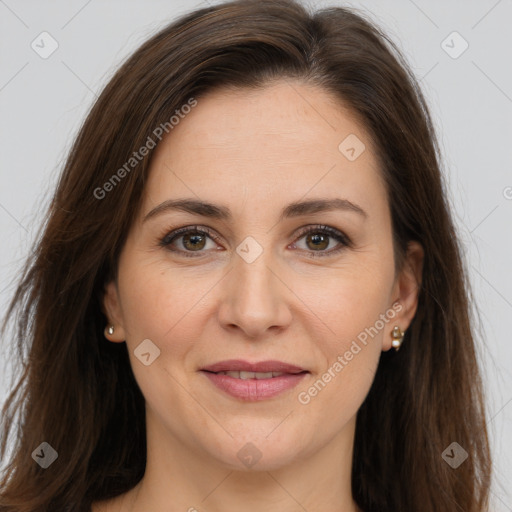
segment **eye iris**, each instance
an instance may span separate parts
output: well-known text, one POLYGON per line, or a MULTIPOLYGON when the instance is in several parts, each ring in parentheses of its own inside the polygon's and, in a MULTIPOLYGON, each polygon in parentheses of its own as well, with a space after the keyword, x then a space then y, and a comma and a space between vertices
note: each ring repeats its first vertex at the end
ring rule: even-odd
POLYGON ((307 244, 311 241, 312 241, 314 245, 314 249, 324 249, 328 246, 328 242, 329 236, 325 234, 317 233, 313 234, 309 234, 306 239, 307 244))
POLYGON ((183 244, 185 248, 193 250, 199 250, 204 248, 206 240, 204 235, 196 233, 190 233, 183 235, 183 244), (189 246, 186 244, 190 243, 193 245, 189 246))

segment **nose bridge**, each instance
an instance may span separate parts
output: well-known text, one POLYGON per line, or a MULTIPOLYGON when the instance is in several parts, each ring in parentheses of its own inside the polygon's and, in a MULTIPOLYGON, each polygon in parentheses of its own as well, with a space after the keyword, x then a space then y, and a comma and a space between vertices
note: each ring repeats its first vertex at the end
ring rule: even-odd
POLYGON ((227 276, 229 280, 221 309, 221 320, 224 325, 236 325, 252 337, 262 334, 271 326, 284 326, 291 320, 284 284, 275 276, 277 265, 270 246, 264 247, 252 237, 247 237, 239 245, 233 258, 234 269, 227 276))
MULTIPOLYGON (((253 291, 253 295, 263 294, 268 295, 267 300, 273 298, 273 292, 274 285, 273 280, 275 277, 272 272, 273 260, 270 247, 258 255, 254 255, 255 248, 251 247, 244 255, 239 254, 245 249, 242 244, 237 250, 238 256, 235 260, 234 278, 238 280, 248 292, 253 291)), ((248 293, 249 297, 252 294, 248 293)))

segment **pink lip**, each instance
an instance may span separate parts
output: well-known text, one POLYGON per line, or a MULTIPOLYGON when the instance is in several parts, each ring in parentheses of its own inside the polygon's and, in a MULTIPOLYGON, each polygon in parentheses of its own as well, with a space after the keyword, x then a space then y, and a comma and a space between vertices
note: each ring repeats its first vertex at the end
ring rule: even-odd
POLYGON ((306 370, 300 367, 282 362, 283 361, 270 360, 252 363, 242 360, 225 360, 202 368, 202 370, 211 372, 230 371, 268 372, 298 373, 306 371, 306 370))
POLYGON ((233 397, 248 401, 261 401, 278 395, 283 392, 293 388, 303 379, 308 372, 297 366, 278 361, 264 361, 257 363, 251 363, 240 360, 230 360, 213 364, 206 367, 201 370, 215 386, 233 397), (222 371, 276 372, 283 372, 285 375, 264 379, 249 379, 245 380, 215 373, 222 371))

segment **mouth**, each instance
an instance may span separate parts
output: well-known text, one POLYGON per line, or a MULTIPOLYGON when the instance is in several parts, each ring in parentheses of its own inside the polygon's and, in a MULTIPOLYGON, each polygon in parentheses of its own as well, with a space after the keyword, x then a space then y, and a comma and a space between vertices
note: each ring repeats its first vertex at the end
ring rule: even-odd
POLYGON ((251 363, 241 360, 228 360, 204 367, 200 370, 216 388, 233 397, 245 401, 259 401, 272 398, 294 388, 310 372, 300 367, 280 361, 266 361, 251 363))
MULTIPOLYGON (((244 380, 253 379, 260 380, 273 378, 288 374, 284 372, 260 372, 238 371, 222 371, 220 372, 209 372, 219 375, 226 375, 232 378, 240 379, 244 380)), ((293 373, 288 375, 294 375, 293 373)))

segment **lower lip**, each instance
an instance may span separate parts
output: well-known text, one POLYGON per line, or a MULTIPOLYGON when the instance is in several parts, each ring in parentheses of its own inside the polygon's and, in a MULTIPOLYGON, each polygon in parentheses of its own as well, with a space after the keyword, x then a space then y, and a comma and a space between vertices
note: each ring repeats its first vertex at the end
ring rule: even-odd
POLYGON ((202 371, 214 385, 231 396, 248 401, 259 401, 271 398, 295 387, 307 374, 307 372, 296 374, 286 374, 276 377, 264 379, 241 379, 235 378, 225 375, 202 371))

